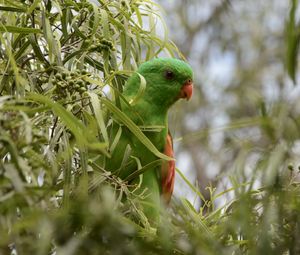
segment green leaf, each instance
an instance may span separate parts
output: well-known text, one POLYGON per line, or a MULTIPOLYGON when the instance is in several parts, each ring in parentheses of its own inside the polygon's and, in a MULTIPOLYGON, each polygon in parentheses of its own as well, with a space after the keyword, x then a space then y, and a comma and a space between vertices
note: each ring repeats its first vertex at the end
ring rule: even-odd
POLYGON ((103 114, 98 96, 94 93, 90 92, 88 92, 94 112, 97 123, 103 137, 106 144, 109 144, 109 140, 107 132, 106 127, 103 116, 103 114))
POLYGON ((94 68, 100 71, 104 71, 104 67, 103 63, 100 62, 94 59, 89 56, 86 56, 84 60, 86 61, 84 62, 86 62, 94 68))
POLYGON ((60 54, 57 49, 57 43, 54 37, 52 29, 50 23, 49 19, 46 13, 43 10, 42 14, 42 18, 43 32, 45 38, 47 42, 49 58, 49 61, 51 64, 56 62, 54 61, 59 58, 60 54))
POLYGON ((93 21, 92 25, 93 23, 91 34, 90 36, 92 36, 96 33, 99 28, 101 19, 100 18, 99 8, 93 3, 91 3, 93 8, 93 21))
POLYGON ((16 12, 26 12, 26 8, 19 7, 5 6, 0 6, 0 11, 16 12))
POLYGON ((156 160, 148 164, 134 172, 125 178, 126 179, 124 180, 129 182, 133 180, 137 177, 142 174, 146 171, 151 169, 155 169, 154 168, 161 165, 164 161, 163 159, 160 159, 156 160))
POLYGON ((63 132, 62 137, 62 141, 64 148, 65 151, 64 156, 65 167, 63 169, 63 176, 64 180, 63 187, 63 205, 65 208, 69 208, 71 183, 72 169, 72 154, 70 148, 69 140, 68 136, 66 132, 63 132))
POLYGON ((0 24, 0 32, 18 33, 30 34, 32 34, 30 33, 37 34, 42 33, 42 31, 40 29, 24 27, 11 26, 3 25, 1 22, 0 24))
POLYGON ((68 37, 68 24, 69 20, 72 16, 69 8, 63 8, 62 13, 61 20, 63 36, 64 38, 68 37))
POLYGON ((287 24, 287 41, 286 39, 287 47, 287 51, 286 55, 287 61, 286 60, 288 74, 295 84, 296 82, 296 72, 298 64, 298 54, 300 35, 300 29, 296 22, 295 18, 297 6, 297 0, 292 0, 292 4, 290 12, 289 20, 287 24))
POLYGON ((115 149, 120 139, 122 132, 122 127, 120 126, 111 145, 110 148, 110 153, 114 153, 113 152, 115 149))
POLYGON ((26 50, 30 44, 30 42, 28 39, 26 42, 22 44, 21 48, 15 53, 14 57, 17 62, 18 60, 26 50))
MULTIPOLYGON (((108 12, 104 9, 102 9, 100 10, 101 14, 101 22, 103 29, 103 34, 104 38, 110 40, 111 36, 110 38, 109 20, 109 16, 108 12)), ((109 74, 110 69, 109 60, 109 55, 107 51, 104 51, 103 55, 104 61, 103 68, 104 66, 104 73, 105 75, 109 74)))
POLYGON ((33 50, 36 55, 36 57, 43 63, 47 65, 45 66, 49 66, 49 64, 47 60, 45 58, 43 53, 38 44, 36 37, 33 35, 31 35, 28 37, 33 50))
POLYGON ((140 129, 144 132, 160 132, 166 127, 162 125, 149 125, 147 126, 139 126, 140 129))
POLYGON ((138 101, 143 95, 145 91, 146 87, 146 81, 145 79, 141 74, 137 73, 140 79, 140 82, 138 91, 134 98, 129 101, 129 104, 133 106, 134 105, 138 102, 138 101))
POLYGON ((130 62, 131 56, 131 37, 129 36, 131 32, 130 29, 128 22, 125 18, 124 20, 124 26, 125 30, 121 33, 121 38, 120 36, 121 41, 122 55, 122 62, 125 70, 131 70, 131 66, 130 62))

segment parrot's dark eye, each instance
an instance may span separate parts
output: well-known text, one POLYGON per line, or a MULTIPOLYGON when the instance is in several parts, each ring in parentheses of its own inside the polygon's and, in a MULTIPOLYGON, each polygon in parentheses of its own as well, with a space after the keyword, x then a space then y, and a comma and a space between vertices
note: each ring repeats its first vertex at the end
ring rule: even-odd
POLYGON ((169 80, 172 80, 173 79, 175 75, 174 74, 171 70, 166 70, 165 73, 165 78, 169 80))

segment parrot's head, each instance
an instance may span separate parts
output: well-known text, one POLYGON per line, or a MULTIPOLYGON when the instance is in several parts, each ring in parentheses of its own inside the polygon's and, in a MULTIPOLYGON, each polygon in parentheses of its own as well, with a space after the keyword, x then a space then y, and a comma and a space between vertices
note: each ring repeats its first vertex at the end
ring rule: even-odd
POLYGON ((146 81, 146 89, 142 98, 152 104, 159 105, 157 106, 168 108, 179 99, 181 98, 189 100, 191 98, 193 90, 193 73, 191 68, 186 62, 173 58, 157 58, 152 60, 151 60, 144 63, 138 68, 137 73, 132 76, 129 80, 124 90, 129 90, 130 94, 136 94, 139 89, 140 85, 140 76, 143 76, 146 81))

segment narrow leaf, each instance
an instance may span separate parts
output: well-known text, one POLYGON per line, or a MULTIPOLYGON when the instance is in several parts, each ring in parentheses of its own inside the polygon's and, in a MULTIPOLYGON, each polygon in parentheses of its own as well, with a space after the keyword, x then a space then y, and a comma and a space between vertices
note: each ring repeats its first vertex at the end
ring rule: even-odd
POLYGON ((290 77, 293 81, 295 85, 296 81, 296 72, 298 63, 297 62, 300 36, 300 32, 299 29, 296 24, 295 18, 297 6, 297 0, 292 0, 292 4, 290 12, 289 20, 287 24, 287 41, 286 39, 287 47, 287 51, 286 56, 287 60, 286 62, 287 66, 287 70, 290 77))
POLYGON ((0 11, 16 12, 26 12, 26 8, 17 7, 5 6, 0 6, 0 11))
POLYGON ((24 27, 8 26, 1 24, 0 25, 0 32, 4 32, 17 33, 22 33, 26 34, 35 33, 42 33, 42 31, 40 29, 24 27))
POLYGON ((89 94, 91 101, 92 106, 95 114, 95 117, 97 121, 98 126, 100 130, 105 142, 108 144, 109 142, 109 140, 105 124, 103 116, 101 107, 98 96, 94 93, 90 92, 87 94, 89 94))
POLYGON ((151 169, 152 169, 160 165, 165 161, 161 159, 159 159, 154 161, 153 161, 150 163, 139 169, 131 174, 125 178, 125 182, 126 181, 130 182, 131 181, 148 170, 151 169))
POLYGON ((143 95, 145 91, 146 87, 146 81, 145 79, 141 74, 137 73, 140 79, 140 82, 138 91, 134 98, 129 101, 130 106, 131 105, 135 105, 138 101, 143 95))

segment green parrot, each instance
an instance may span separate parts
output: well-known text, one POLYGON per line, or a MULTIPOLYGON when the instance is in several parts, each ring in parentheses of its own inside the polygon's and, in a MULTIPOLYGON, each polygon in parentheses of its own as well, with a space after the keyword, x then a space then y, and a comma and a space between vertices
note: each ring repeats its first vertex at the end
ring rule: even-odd
MULTIPOLYGON (((173 104, 181 98, 189 100, 191 98, 193 90, 193 73, 191 67, 186 63, 180 60, 173 58, 157 58, 141 64, 137 71, 129 78, 124 87, 123 96, 127 102, 121 102, 122 111, 138 126, 149 127, 162 127, 157 130, 146 129, 143 132, 158 150, 171 158, 174 158, 172 139, 168 127, 168 111, 173 104), (141 89, 142 84, 145 86, 141 89)), ((132 183, 140 184, 140 192, 145 191, 146 198, 142 201, 144 213, 152 224, 157 224, 162 200, 167 203, 169 202, 173 191, 175 174, 175 161, 173 159, 147 170, 141 175, 135 178, 132 183)), ((142 167, 158 159, 126 126, 122 126, 122 132, 119 140, 110 158, 106 163, 106 169, 124 179, 142 167)), ((115 137, 120 127, 117 124, 112 129, 112 138, 115 137)))

